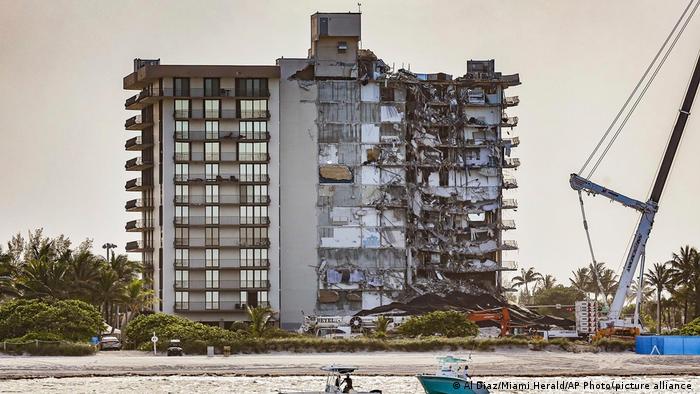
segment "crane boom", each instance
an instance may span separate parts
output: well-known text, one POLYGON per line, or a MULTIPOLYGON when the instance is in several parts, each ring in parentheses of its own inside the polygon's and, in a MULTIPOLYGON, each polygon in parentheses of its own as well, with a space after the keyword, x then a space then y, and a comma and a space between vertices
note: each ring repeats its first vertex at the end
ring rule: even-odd
MULTIPOLYGON (((583 190, 589 193, 603 196, 639 211, 642 215, 639 222, 627 255, 616 293, 606 320, 601 320, 601 327, 611 326, 620 327, 626 327, 625 322, 619 319, 625 299, 640 260, 645 251, 645 247, 653 225, 655 215, 658 210, 658 205, 671 168, 700 83, 700 56, 697 61, 680 110, 663 157, 649 200, 645 203, 623 195, 595 183, 576 174, 571 174, 570 185, 575 190, 583 190)), ((632 324, 637 325, 638 321, 632 324)))

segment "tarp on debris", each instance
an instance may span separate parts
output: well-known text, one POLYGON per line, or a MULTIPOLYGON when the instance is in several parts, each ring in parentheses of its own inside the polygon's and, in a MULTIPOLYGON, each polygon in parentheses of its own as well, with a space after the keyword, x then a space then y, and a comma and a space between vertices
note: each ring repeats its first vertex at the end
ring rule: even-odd
MULTIPOLYGON (((511 325, 539 329, 547 329, 551 326, 566 328, 574 326, 575 322, 569 319, 559 317, 540 314, 522 307, 510 304, 506 301, 487 294, 475 295, 458 292, 452 292, 443 297, 433 294, 426 294, 418 296, 407 302, 397 302, 358 312, 355 316, 365 316, 390 313, 397 315, 420 315, 439 310, 454 310, 466 312, 508 307, 511 317, 511 325)), ((498 326, 498 323, 490 321, 477 322, 478 326, 498 326)))

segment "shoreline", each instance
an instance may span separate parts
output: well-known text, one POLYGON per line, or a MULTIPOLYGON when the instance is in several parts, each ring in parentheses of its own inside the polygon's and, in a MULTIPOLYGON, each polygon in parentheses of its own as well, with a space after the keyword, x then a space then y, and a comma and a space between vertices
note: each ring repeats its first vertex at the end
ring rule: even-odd
MULTIPOLYGON (((147 376, 194 376, 259 377, 324 375, 319 369, 332 363, 358 366, 357 376, 413 376, 420 373, 433 373, 437 365, 436 358, 451 352, 382 352, 330 353, 291 353, 287 352, 208 357, 204 356, 170 357, 135 351, 101 352, 94 356, 72 357, 25 356, 0 356, 0 380, 15 380, 56 378, 147 376)), ((700 356, 655 356, 639 355, 631 352, 615 353, 571 353, 563 351, 534 351, 515 349, 502 349, 492 352, 472 352, 472 359, 469 364, 471 374, 476 377, 569 377, 602 376, 700 376, 700 356)), ((467 352, 454 352, 454 356, 467 356, 467 352)))

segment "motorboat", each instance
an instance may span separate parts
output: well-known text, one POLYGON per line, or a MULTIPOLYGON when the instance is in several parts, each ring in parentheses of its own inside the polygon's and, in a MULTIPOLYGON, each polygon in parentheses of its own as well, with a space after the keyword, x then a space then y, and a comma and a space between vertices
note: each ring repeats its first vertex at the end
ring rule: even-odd
POLYGON ((350 366, 329 365, 321 368, 326 374, 326 383, 324 391, 291 391, 279 390, 278 394, 325 394, 329 393, 336 394, 348 393, 361 394, 381 394, 382 390, 361 391, 357 391, 353 388, 352 379, 349 375, 356 371, 358 367, 350 366))
POLYGON ((485 383, 472 380, 468 373, 468 360, 451 356, 446 356, 438 358, 438 371, 434 374, 419 374, 417 377, 421 384, 426 394, 454 394, 458 393, 465 394, 488 394, 489 392, 485 383))

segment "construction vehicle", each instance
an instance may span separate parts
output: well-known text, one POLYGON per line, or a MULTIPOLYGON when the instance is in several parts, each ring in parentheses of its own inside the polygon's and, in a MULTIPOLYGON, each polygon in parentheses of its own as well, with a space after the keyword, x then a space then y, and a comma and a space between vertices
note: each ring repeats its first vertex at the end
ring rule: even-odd
MULTIPOLYGON (((621 319, 621 314, 629 288, 634 278, 638 265, 642 260, 640 282, 643 275, 643 257, 645 253, 645 247, 650 235, 655 216, 659 208, 659 202, 673 163, 700 81, 700 58, 698 58, 688 87, 652 188, 650 196, 646 202, 640 201, 617 192, 589 180, 590 173, 586 178, 575 173, 570 175, 570 184, 573 189, 578 191, 584 227, 588 238, 589 246, 594 265, 595 260, 581 195, 582 190, 592 195, 600 195, 625 206, 637 210, 641 215, 625 259, 617 290, 610 306, 607 316, 599 318, 598 325, 594 338, 617 336, 635 336, 640 334, 641 325, 637 316, 633 319, 621 319)), ((656 57, 649 67, 618 116, 619 117, 656 60, 656 57)), ((655 72, 642 93, 642 97, 656 74, 655 72)), ((583 171, 593 155, 592 153, 579 173, 583 171)), ((668 52, 656 69, 657 73, 668 54, 668 52)), ((638 292, 637 301, 637 311, 639 306, 640 298, 638 292)), ((593 168, 592 173, 600 162, 601 157, 593 168)), ((631 111, 635 109, 640 96, 631 111)), ((666 44, 664 43, 657 58, 666 44)), ((608 132, 616 122, 616 118, 608 132)), ((624 122, 618 131, 624 126, 624 122)), ((673 48, 672 44, 668 51, 673 48)), ((607 153, 607 148, 603 153, 607 153)))
POLYGON ((492 321, 500 323, 500 337, 504 337, 509 335, 510 327, 510 313, 507 307, 502 307, 504 308, 499 308, 469 312, 467 316, 468 319, 473 322, 486 321, 492 321))

